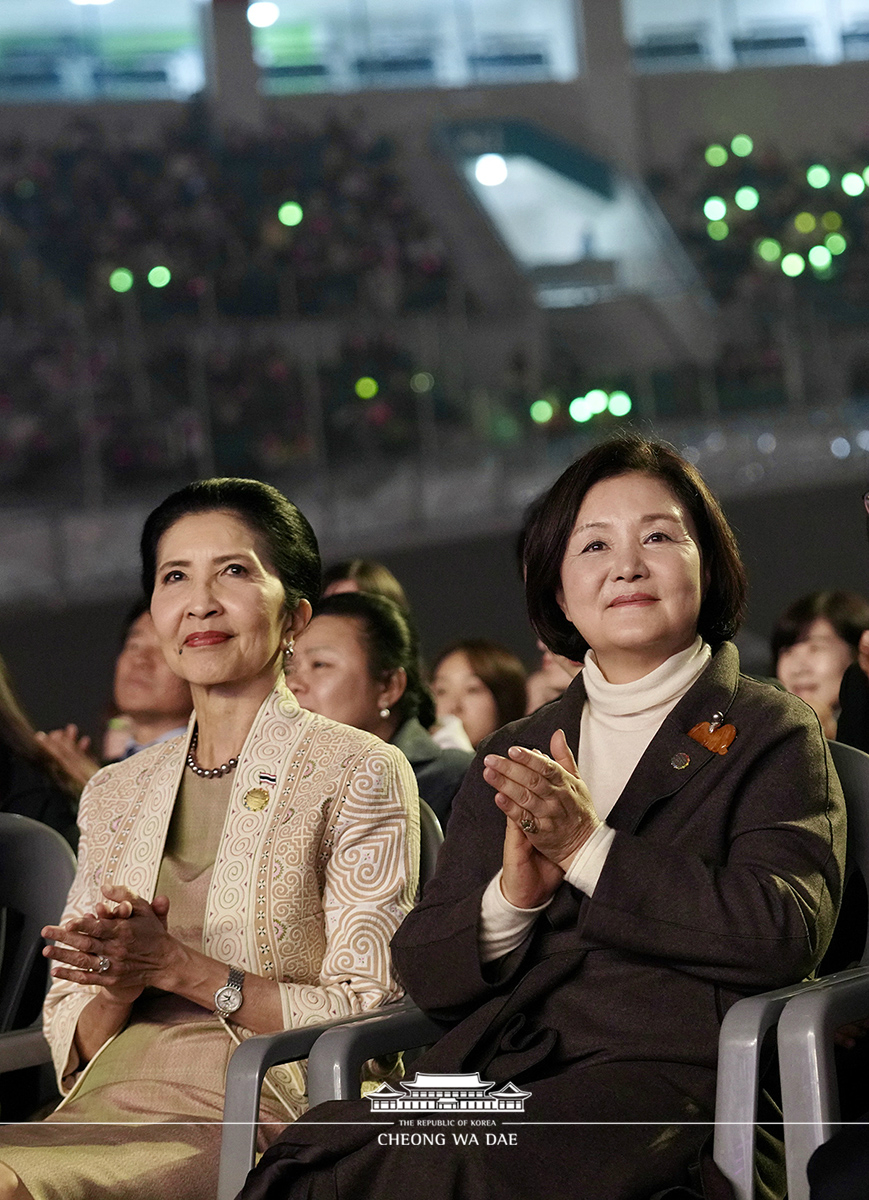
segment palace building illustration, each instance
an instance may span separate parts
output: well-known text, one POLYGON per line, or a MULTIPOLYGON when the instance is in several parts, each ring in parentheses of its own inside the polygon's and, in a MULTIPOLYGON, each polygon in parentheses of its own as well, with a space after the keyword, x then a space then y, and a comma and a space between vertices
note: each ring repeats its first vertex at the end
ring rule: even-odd
POLYGON ((372 1112, 418 1112, 427 1111, 473 1113, 492 1112, 524 1112, 524 1102, 532 1093, 523 1091, 510 1082, 496 1089, 494 1083, 481 1080, 479 1073, 457 1074, 430 1074, 417 1072, 412 1081, 403 1080, 398 1087, 385 1083, 368 1094, 372 1112))

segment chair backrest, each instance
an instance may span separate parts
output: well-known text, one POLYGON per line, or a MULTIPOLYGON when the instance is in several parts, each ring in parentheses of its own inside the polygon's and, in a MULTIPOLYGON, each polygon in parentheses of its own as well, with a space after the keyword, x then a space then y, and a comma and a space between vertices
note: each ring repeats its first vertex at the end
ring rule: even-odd
MULTIPOLYGON (((869 891, 869 754, 849 745, 833 741, 829 745, 835 767, 842 786, 846 804, 848 826, 846 875, 855 869, 859 871, 869 891)), ((865 965, 869 965, 869 929, 868 927, 860 961, 865 965)))
POLYGON ((14 923, 14 943, 3 956, 5 964, 0 985, 0 1033, 14 1027, 28 981, 43 944, 41 930, 44 925, 56 923, 60 917, 75 874, 76 860, 71 848, 59 833, 44 824, 18 814, 0 813, 0 907, 7 916, 6 927, 9 931, 14 923))
POLYGON ((424 885, 434 874, 439 849, 444 840, 442 829, 436 814, 426 802, 420 799, 419 805, 420 813, 420 854, 419 883, 420 891, 424 885))

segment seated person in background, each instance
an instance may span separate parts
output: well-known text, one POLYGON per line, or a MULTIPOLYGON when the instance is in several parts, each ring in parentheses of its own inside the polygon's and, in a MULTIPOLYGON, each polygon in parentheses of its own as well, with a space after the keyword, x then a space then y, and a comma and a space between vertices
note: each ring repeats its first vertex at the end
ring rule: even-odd
MULTIPOLYGON (((744 610, 745 576, 732 532, 698 471, 669 447, 627 434, 592 448, 555 482, 530 525, 525 548, 527 608, 535 629, 550 650, 585 664, 562 698, 483 742, 457 797, 435 875, 391 942, 396 968, 412 999, 447 1028, 442 1038, 414 1064, 418 1073, 469 1074, 526 1093, 519 1149, 506 1142, 462 1146, 448 1134, 440 1143, 401 1147, 374 1127, 368 1101, 324 1104, 284 1131, 250 1175, 241 1200, 384 1200, 424 1193, 426 1200, 581 1197, 585 1200, 645 1200, 665 1189, 699 1183, 697 1167, 716 1198, 731 1194, 706 1149, 715 1102, 718 1039, 723 1015, 738 998, 799 981, 815 970, 830 936, 839 906, 845 857, 845 805, 825 739, 805 703, 741 674, 733 637, 744 610)), ((783 1194, 783 1179, 771 1180, 766 1196, 783 1194)))
POLYGON ((408 615, 385 597, 361 592, 326 596, 316 605, 311 622, 296 640, 295 652, 288 665, 287 682, 303 708, 370 732, 399 748, 409 760, 415 774, 420 796, 429 804, 445 828, 453 798, 474 755, 458 749, 441 749, 425 731, 435 717, 434 701, 422 678, 416 633, 408 615))
MULTIPOLYGON (((111 760, 126 758, 142 749, 177 736, 185 731, 192 705, 189 684, 172 671, 166 661, 146 602, 140 600, 131 610, 126 620, 124 642, 115 664, 113 694, 114 703, 124 720, 124 736, 111 760)), ((89 753, 90 738, 81 735, 74 724, 61 729, 36 735, 44 749, 83 786, 102 765, 89 753)))
MULTIPOLYGON (((0 1129, 0 1200, 153 1200, 157 1197, 212 1200, 216 1192, 226 1066, 242 1038, 365 1011, 402 995, 391 965, 388 941, 413 903, 418 881, 418 802, 414 775, 401 752, 370 735, 302 710, 284 682, 284 661, 311 614, 309 597, 320 592, 320 561, 315 535, 302 513, 273 487, 243 478, 196 482, 169 497, 148 516, 142 536, 143 584, 165 659, 192 690, 196 714, 182 737, 159 743, 99 772, 82 793, 80 864, 61 923, 44 929, 54 979, 45 1003, 44 1024, 64 1101, 44 1122, 0 1129)), ((293 1064, 272 1070, 262 1096, 261 1145, 306 1108, 304 1067, 293 1064)))
POLYGON ((787 690, 805 700, 815 711, 828 738, 836 738, 840 687, 845 670, 856 660, 861 635, 869 628, 869 602, 857 593, 848 591, 823 591, 809 594, 794 602, 779 618, 771 636, 772 668, 776 677, 787 690))
POLYGON ((575 663, 563 656, 552 654, 538 638, 537 646, 541 653, 541 666, 529 675, 526 681, 526 715, 534 712, 545 704, 560 697, 581 668, 581 664, 575 663))
POLYGON ((23 815, 55 828, 75 849, 78 833, 75 814, 81 786, 43 746, 16 698, 5 663, 0 658, 0 810, 23 815))
POLYGON ((504 646, 486 639, 479 638, 457 641, 443 649, 435 661, 432 674, 432 689, 436 703, 437 728, 431 732, 440 745, 446 744, 439 735, 440 727, 450 731, 450 721, 458 720, 471 745, 475 749, 481 740, 495 730, 525 714, 527 701, 526 688, 526 671, 520 659, 504 646))
POLYGON ((382 595, 394 603, 405 612, 409 612, 410 606, 403 588, 397 579, 387 567, 378 561, 360 558, 356 558, 336 563, 323 573, 323 597, 349 592, 361 592, 382 595))

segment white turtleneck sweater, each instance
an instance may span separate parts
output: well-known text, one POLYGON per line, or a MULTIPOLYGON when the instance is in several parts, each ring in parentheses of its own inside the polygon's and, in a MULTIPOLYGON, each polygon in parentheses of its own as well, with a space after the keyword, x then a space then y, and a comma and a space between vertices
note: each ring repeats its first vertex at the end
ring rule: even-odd
MULTIPOLYGON (((606 819, 648 746, 668 714, 699 677, 711 659, 711 648, 698 636, 692 645, 637 681, 614 685, 605 679, 591 650, 585 656, 583 675, 587 698, 581 719, 577 769, 589 790, 600 824, 576 855, 565 876, 572 887, 592 896, 616 832, 606 824, 606 819)), ((487 962, 503 956, 522 942, 528 929, 548 903, 534 909, 520 909, 509 903, 500 888, 501 871, 489 883, 482 900, 480 935, 481 960, 487 962)))

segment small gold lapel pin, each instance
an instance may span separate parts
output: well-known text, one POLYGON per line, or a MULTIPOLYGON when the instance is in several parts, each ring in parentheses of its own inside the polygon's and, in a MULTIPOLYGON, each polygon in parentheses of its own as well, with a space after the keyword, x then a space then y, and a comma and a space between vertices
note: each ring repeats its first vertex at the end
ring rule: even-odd
POLYGON ((724 724, 723 714, 715 712, 709 722, 700 722, 688 731, 688 736, 711 751, 720 755, 725 755, 736 736, 736 728, 731 724, 724 724))
POLYGON ((249 810, 253 812, 258 812, 265 808, 269 801, 269 793, 263 788, 255 787, 248 790, 243 798, 243 805, 249 810))

